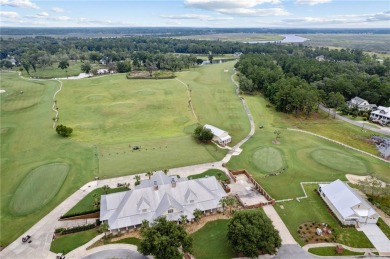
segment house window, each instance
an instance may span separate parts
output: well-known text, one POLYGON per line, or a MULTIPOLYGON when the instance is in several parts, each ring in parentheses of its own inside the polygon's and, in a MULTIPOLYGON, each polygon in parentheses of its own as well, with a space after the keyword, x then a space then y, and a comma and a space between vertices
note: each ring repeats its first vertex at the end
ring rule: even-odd
POLYGON ((169 213, 173 213, 173 209, 169 209, 168 212, 169 213))
POLYGON ((147 212, 147 209, 143 209, 142 212, 147 212))
POLYGON ((195 200, 190 200, 190 203, 193 203, 194 201, 195 200))

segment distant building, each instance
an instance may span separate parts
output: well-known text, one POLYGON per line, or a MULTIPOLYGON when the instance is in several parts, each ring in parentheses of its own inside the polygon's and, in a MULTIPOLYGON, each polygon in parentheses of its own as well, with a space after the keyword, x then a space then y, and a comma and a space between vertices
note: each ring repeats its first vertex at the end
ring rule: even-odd
POLYGON ((379 216, 373 208, 369 204, 369 203, 353 190, 345 183, 340 180, 337 180, 329 184, 320 184, 319 187, 320 196, 325 202, 333 212, 343 225, 354 225, 357 223, 375 224, 378 220, 379 216))
POLYGON ((213 140, 214 141, 221 145, 225 145, 231 142, 232 139, 230 135, 225 131, 211 125, 206 124, 205 126, 204 124, 204 128, 211 130, 211 131, 213 134, 214 135, 213 140))
POLYGON ((390 107, 387 107, 379 106, 376 110, 371 112, 370 115, 370 120, 374 122, 377 122, 383 125, 389 124, 390 122, 390 107))
POLYGON ((107 69, 98 69, 97 72, 98 75, 105 74, 109 73, 109 70, 107 69))
POLYGON ((125 192, 121 192, 101 196, 100 215, 100 220, 108 223, 111 232, 117 232, 130 230, 141 226, 142 221, 146 220, 152 222, 159 217, 164 216, 171 221, 181 221, 181 215, 187 216, 187 221, 192 221, 194 217, 193 213, 196 208, 205 213, 213 213, 223 209, 219 203, 221 199, 227 195, 220 184, 214 176, 210 177, 190 180, 186 178, 179 178, 176 176, 167 176, 161 171, 154 173, 150 180, 145 180, 133 189, 125 192))
POLYGON ((360 111, 365 111, 374 110, 378 107, 374 104, 369 104, 369 102, 359 97, 354 97, 354 98, 347 102, 348 107, 352 109, 352 108, 356 108, 360 111))
POLYGON ((320 55, 316 57, 316 60, 319 61, 325 61, 326 60, 324 56, 325 55, 320 55))

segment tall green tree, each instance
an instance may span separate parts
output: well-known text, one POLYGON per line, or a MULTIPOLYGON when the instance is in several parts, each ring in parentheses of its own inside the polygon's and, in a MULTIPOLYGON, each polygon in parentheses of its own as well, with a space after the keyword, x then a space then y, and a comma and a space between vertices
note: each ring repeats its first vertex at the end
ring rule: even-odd
POLYGON ((61 60, 59 63, 58 68, 59 68, 63 70, 65 69, 67 77, 68 77, 67 72, 67 68, 69 67, 69 63, 68 60, 61 60))
POLYGON ((81 65, 81 71, 85 73, 89 74, 92 69, 92 67, 90 63, 87 62, 81 65))
POLYGON ((278 232, 264 213, 259 210, 248 210, 244 211, 238 211, 234 213, 233 219, 228 223, 228 228, 227 238, 236 254, 243 253, 246 257, 257 258, 259 254, 274 254, 281 245, 281 239, 278 232))
POLYGON ((210 129, 207 129, 205 128, 201 125, 199 125, 194 131, 194 135, 196 139, 197 139, 201 142, 206 143, 211 141, 214 135, 212 133, 210 129))
POLYGON ((57 134, 58 134, 64 137, 69 137, 73 131, 74 130, 70 127, 67 127, 61 124, 56 126, 56 130, 57 134))
POLYGON ((185 230, 183 226, 175 223, 177 222, 168 221, 165 217, 161 217, 156 219, 152 225, 146 224, 142 224, 140 232, 141 236, 141 240, 138 249, 142 254, 147 255, 153 255, 157 259, 179 259, 183 258, 182 252, 186 253, 191 252, 192 248, 192 239, 185 230))

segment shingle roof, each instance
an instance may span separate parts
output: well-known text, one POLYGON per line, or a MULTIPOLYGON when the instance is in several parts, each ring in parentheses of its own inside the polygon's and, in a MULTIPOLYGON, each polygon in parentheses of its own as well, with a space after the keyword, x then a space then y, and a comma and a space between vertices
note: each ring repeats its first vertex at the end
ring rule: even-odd
POLYGON ((131 226, 139 225, 144 220, 152 221, 158 217, 165 215, 170 220, 175 220, 179 219, 181 215, 186 215, 188 220, 194 219, 193 212, 196 208, 203 211, 213 209, 220 207, 219 200, 227 195, 215 177, 204 178, 189 180, 186 178, 178 178, 175 176, 167 176, 162 172, 158 172, 149 180, 143 181, 131 191, 102 195, 101 199, 100 220, 107 220, 111 229, 116 229, 131 226), (176 187, 172 187, 171 182, 174 178, 176 182, 176 187), (154 189, 154 182, 157 182, 158 190, 154 189), (168 209, 173 209, 173 213, 168 213, 168 209))

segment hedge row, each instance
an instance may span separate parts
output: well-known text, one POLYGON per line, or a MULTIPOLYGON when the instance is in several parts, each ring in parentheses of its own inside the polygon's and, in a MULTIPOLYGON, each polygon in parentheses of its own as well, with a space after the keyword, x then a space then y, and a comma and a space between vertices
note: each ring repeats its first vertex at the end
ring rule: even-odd
POLYGON ((63 228, 59 228, 55 229, 55 233, 64 235, 67 234, 79 232, 92 229, 96 227, 96 225, 94 224, 89 224, 87 225, 74 227, 72 228, 66 228, 68 229, 63 228))
POLYGON ((61 216, 60 219, 70 218, 73 217, 80 216, 92 213, 95 213, 100 211, 100 208, 97 208, 89 211, 85 211, 76 213, 66 214, 61 216))
POLYGON ((153 79, 157 80, 155 79, 172 79, 176 77, 177 76, 160 76, 156 78, 154 77, 146 77, 134 76, 136 77, 128 76, 129 75, 125 76, 128 78, 126 79, 145 79, 149 80, 153 79))

